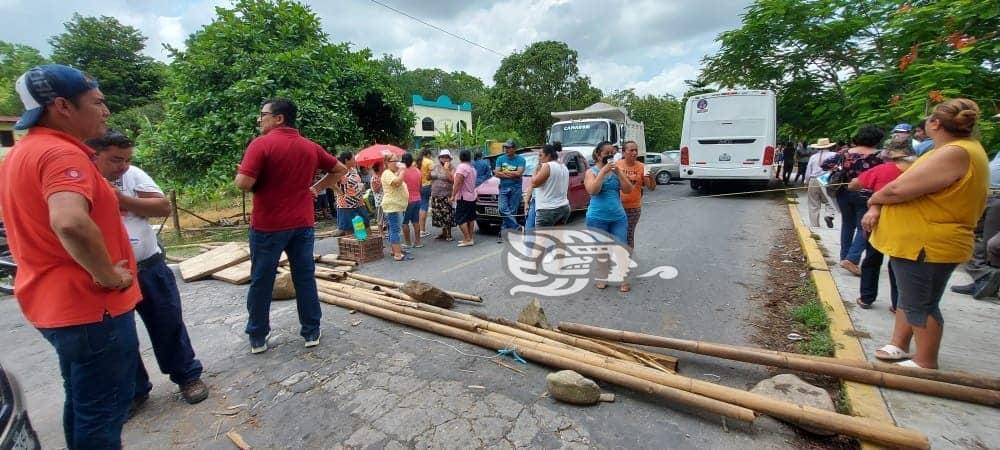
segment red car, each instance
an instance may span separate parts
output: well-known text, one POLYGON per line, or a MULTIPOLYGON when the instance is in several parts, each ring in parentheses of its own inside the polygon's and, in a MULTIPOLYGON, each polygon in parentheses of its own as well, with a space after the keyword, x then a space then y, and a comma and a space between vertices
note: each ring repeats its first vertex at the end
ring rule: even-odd
MULTIPOLYGON (((563 150, 559 155, 559 160, 569 169, 569 187, 568 197, 570 204, 571 212, 586 210, 589 204, 590 196, 584 186, 584 172, 589 166, 585 157, 576 150, 563 150)), ((477 224, 482 232, 492 227, 499 227, 502 221, 498 206, 499 178, 492 177, 476 188, 477 198, 477 224)), ((526 167, 522 180, 522 192, 527 192, 531 187, 531 177, 538 165, 541 147, 525 147, 516 152, 526 160, 526 167)), ((527 206, 522 202, 514 218, 521 224, 525 223, 527 206)), ((485 158, 494 169, 498 155, 492 155, 485 158)))

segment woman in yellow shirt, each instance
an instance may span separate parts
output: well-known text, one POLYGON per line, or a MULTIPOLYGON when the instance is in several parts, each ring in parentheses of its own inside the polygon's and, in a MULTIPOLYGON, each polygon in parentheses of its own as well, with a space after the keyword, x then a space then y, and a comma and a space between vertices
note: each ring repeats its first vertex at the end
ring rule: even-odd
POLYGON ((381 204, 388 226, 388 238, 393 256, 396 261, 413 260, 412 256, 402 252, 401 243, 402 220, 403 214, 408 205, 408 189, 404 179, 405 166, 400 161, 400 157, 387 152, 383 158, 385 169, 380 176, 384 193, 381 204))
POLYGON ((967 99, 955 99, 937 105, 926 122, 926 133, 934 139, 935 148, 925 153, 905 172, 872 196, 869 202, 870 209, 861 222, 871 234, 871 245, 890 257, 890 264, 895 275, 899 299, 891 343, 877 350, 876 357, 885 360, 909 359, 908 350, 911 338, 916 338, 916 351, 911 360, 899 364, 934 369, 938 367, 938 353, 943 332, 943 320, 939 303, 950 276, 957 264, 967 261, 973 253, 973 231, 985 205, 989 179, 988 159, 982 145, 971 137, 980 111, 976 103, 967 99))
POLYGON ((420 237, 426 237, 430 235, 427 229, 427 218, 430 207, 431 191, 432 180, 431 173, 434 164, 431 149, 423 149, 420 154, 419 167, 421 174, 420 206, 418 222, 420 237))

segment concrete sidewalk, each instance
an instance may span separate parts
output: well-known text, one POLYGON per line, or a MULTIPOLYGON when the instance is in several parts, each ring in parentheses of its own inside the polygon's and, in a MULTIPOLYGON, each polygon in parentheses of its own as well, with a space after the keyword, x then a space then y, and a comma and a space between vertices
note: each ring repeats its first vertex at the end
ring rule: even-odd
MULTIPOLYGON (((1000 448, 1000 409, 888 389, 879 389, 891 415, 899 426, 921 431, 927 434, 933 449, 977 449, 1000 448)), ((1000 364, 1000 322, 1000 301, 987 301, 975 300, 970 296, 953 293, 949 288, 942 297, 941 308, 945 321, 945 329, 939 359, 940 368, 994 376, 1000 364)), ((889 311, 889 282, 886 265, 883 266, 879 284, 879 295, 872 308, 867 310, 857 307, 854 300, 859 297, 859 278, 839 267, 841 217, 835 213, 835 228, 827 228, 823 222, 819 228, 810 228, 820 247, 825 250, 827 264, 856 330, 871 335, 860 339, 866 357, 873 361, 876 349, 888 343, 892 330, 894 317, 889 311)), ((797 209, 803 224, 809 226, 807 199, 804 191, 799 193, 797 209)), ((967 284, 972 279, 959 267, 952 276, 949 286, 967 284)))

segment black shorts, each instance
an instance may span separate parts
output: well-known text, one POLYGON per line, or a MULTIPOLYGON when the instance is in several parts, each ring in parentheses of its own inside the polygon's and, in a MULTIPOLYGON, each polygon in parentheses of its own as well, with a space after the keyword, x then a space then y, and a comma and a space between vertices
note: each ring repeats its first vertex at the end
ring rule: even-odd
POLYGON ((895 276, 898 294, 898 308, 904 312, 907 322, 914 326, 921 328, 925 327, 928 315, 933 317, 939 324, 943 324, 943 318, 939 304, 950 277, 957 264, 953 263, 931 263, 922 261, 914 261, 891 256, 890 263, 895 276))
POLYGON ((476 220, 476 202, 472 201, 458 200, 455 212, 454 221, 455 225, 459 225, 476 220))

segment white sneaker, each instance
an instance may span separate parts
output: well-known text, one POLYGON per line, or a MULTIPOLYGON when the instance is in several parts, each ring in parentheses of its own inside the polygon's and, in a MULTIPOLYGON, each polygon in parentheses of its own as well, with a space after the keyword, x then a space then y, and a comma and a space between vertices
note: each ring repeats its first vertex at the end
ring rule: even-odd
POLYGON ((255 339, 251 338, 251 354, 259 354, 267 351, 268 349, 267 342, 269 338, 269 333, 262 340, 255 342, 255 339))
POLYGON ((320 329, 314 339, 306 339, 304 346, 307 348, 311 348, 319 345, 322 334, 322 330, 320 329))

